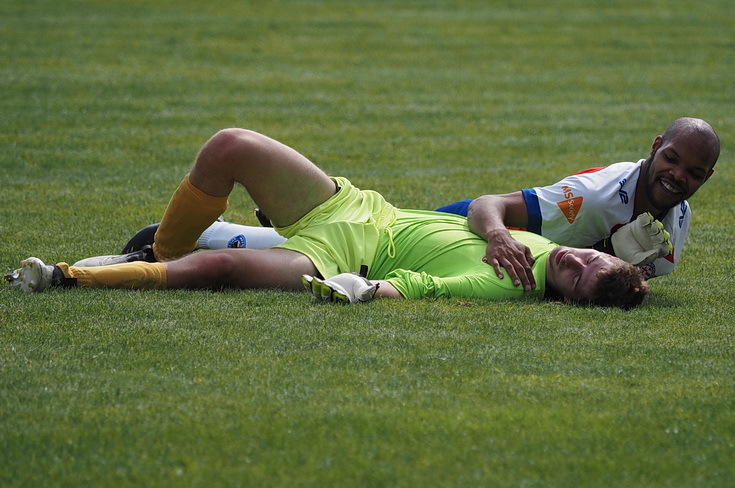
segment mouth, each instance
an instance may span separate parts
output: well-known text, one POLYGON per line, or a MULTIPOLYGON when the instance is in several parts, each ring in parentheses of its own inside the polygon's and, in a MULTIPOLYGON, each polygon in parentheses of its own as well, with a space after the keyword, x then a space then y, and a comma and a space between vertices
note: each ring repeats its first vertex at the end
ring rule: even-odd
POLYGON ((567 253, 567 251, 565 250, 561 250, 559 251, 558 251, 555 257, 555 262, 557 266, 560 265, 561 262, 564 257, 567 253))
POLYGON ((674 194, 680 194, 684 192, 680 189, 674 186, 670 183, 666 181, 662 180, 660 180, 661 186, 666 190, 674 194))

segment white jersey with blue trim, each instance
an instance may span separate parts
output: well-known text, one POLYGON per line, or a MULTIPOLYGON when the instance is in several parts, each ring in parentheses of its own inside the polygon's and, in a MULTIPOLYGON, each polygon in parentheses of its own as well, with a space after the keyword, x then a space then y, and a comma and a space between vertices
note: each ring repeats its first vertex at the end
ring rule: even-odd
MULTIPOLYGON (((635 192, 643 159, 636 163, 628 162, 617 163, 603 168, 588 170, 565 178, 553 185, 522 190, 528 210, 528 230, 534 232, 560 244, 576 247, 590 247, 611 235, 621 226, 630 222, 638 216, 633 215, 635 192)), ((691 212, 687 201, 667 211, 661 222, 670 235, 674 250, 672 254, 641 267, 647 278, 671 273, 679 260, 691 219, 691 212)))

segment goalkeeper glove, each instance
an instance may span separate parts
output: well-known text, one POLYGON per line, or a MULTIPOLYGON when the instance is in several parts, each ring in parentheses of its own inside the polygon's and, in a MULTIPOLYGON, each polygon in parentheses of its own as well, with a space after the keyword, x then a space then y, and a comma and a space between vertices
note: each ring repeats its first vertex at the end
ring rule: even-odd
POLYGON ((671 242, 669 233, 663 228, 663 224, 654 218, 650 211, 641 214, 633 221, 619 228, 611 237, 612 244, 616 256, 634 265, 638 266, 650 263, 657 259, 673 253, 673 246, 671 242))
POLYGON ((302 275, 302 282, 306 290, 310 292, 317 298, 322 301, 348 303, 368 302, 373 299, 379 285, 371 283, 371 282, 357 273, 343 273, 324 280, 308 275, 302 275))

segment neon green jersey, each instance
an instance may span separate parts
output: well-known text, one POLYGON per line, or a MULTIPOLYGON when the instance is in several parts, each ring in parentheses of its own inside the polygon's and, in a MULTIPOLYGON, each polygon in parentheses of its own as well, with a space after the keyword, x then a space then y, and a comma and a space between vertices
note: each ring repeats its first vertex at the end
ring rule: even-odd
POLYGON ((503 279, 498 278, 492 266, 483 262, 487 243, 470 230, 466 218, 454 215, 416 210, 398 210, 396 221, 382 236, 374 259, 368 274, 368 279, 383 279, 389 281, 405 298, 448 297, 484 298, 496 300, 528 297, 543 299, 546 286, 546 264, 549 252, 558 245, 539 235, 522 231, 510 231, 513 237, 529 247, 535 259, 533 272, 537 286, 535 290, 526 293, 522 286, 514 286, 506 272, 503 279))
POLYGON ((368 268, 368 279, 387 280, 406 298, 441 297, 455 296, 470 298, 505 299, 530 297, 542 300, 546 286, 546 265, 548 254, 556 245, 547 239, 533 233, 512 231, 512 236, 529 247, 535 258, 533 272, 537 286, 535 290, 526 293, 521 286, 515 287, 507 276, 499 280, 493 268, 482 261, 486 250, 486 242, 470 231, 465 217, 449 214, 416 210, 398 210, 376 192, 358 190, 345 178, 333 177, 340 189, 335 195, 290 226, 275 229, 288 240, 276 247, 296 251, 309 257, 321 275, 327 278, 340 273, 361 271, 363 265, 368 268))

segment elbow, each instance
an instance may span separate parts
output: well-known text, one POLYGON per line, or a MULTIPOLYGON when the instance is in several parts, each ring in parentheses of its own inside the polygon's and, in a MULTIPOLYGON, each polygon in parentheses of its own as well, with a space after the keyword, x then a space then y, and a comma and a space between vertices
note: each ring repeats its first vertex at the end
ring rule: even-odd
POLYGON ((467 218, 471 220, 475 217, 480 213, 482 208, 487 205, 488 202, 492 195, 483 195, 472 200, 468 207, 467 214, 467 218))

